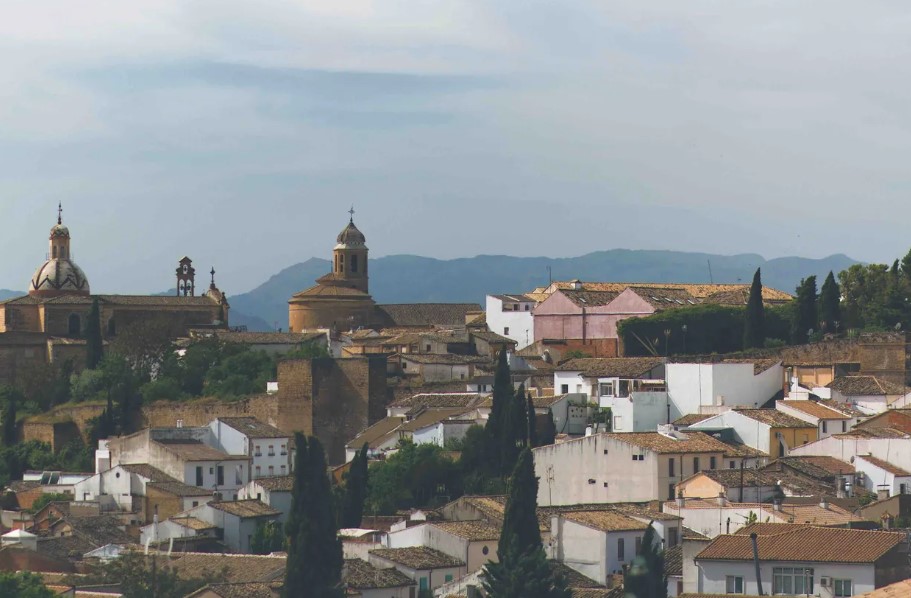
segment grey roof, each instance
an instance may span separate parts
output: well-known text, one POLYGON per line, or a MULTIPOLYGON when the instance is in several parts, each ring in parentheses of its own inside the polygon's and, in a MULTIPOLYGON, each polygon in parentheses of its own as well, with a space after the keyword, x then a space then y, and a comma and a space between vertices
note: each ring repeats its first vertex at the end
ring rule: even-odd
POLYGON ((218 417, 219 421, 244 434, 249 438, 290 438, 291 434, 284 432, 269 424, 260 421, 253 417, 218 417))
POLYGON ((475 303, 416 303, 414 304, 395 304, 377 305, 376 309, 381 318, 385 320, 384 324, 388 326, 464 326, 468 312, 483 311, 482 307, 475 303))
POLYGON ((212 492, 210 489, 188 485, 178 481, 163 481, 159 482, 149 482, 146 487, 151 487, 171 495, 184 497, 191 496, 211 496, 212 492))

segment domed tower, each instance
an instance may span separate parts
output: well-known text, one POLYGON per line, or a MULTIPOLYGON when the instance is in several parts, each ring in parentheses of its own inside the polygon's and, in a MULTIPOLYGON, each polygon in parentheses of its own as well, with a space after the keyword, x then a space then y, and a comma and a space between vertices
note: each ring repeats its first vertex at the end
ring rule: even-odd
POLYGON ((48 258, 35 272, 30 282, 29 295, 41 297, 53 297, 63 295, 90 295, 89 283, 83 271, 71 260, 70 235, 68 228, 62 224, 62 205, 58 205, 58 223, 51 228, 49 240, 50 244, 48 258))
POLYGON ((354 225, 353 220, 354 208, 349 211, 350 217, 349 224, 340 232, 337 238, 337 243, 333 251, 333 277, 339 283, 368 293, 368 251, 364 234, 354 225))

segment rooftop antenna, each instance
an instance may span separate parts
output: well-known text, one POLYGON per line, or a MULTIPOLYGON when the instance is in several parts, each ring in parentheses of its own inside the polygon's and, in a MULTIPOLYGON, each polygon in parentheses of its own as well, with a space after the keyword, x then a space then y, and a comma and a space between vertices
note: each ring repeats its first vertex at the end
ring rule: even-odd
POLYGON ((713 278, 710 260, 707 259, 708 269, 710 280, 710 284, 714 284, 713 282, 713 278))
POLYGON ((550 265, 546 266, 548 272, 549 284, 548 286, 552 285, 553 281, 552 274, 552 269, 550 265))

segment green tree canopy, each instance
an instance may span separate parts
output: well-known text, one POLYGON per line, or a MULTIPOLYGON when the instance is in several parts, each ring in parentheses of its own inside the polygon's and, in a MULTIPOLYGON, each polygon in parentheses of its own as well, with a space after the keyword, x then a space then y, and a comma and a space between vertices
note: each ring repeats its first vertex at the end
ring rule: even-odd
POLYGON ((809 339, 810 332, 819 330, 817 314, 817 297, 816 276, 810 276, 802 280, 796 291, 796 316, 792 333, 792 341, 796 344, 806 343, 809 339))
POLYGON ((765 343, 765 328, 764 307, 762 295, 761 269, 757 268, 751 285, 749 297, 745 313, 743 348, 747 349, 763 347, 765 343))
POLYGON ((634 559, 624 577, 624 587, 625 595, 631 598, 667 598, 667 580, 664 570, 664 552, 660 545, 660 541, 653 526, 649 525, 642 539, 640 552, 634 559))
POLYGON ((822 330, 827 333, 836 333, 838 327, 843 327, 843 322, 841 322, 841 291, 839 286, 835 279, 833 272, 830 271, 822 285, 819 297, 819 316, 822 330))
POLYGON ((7 598, 54 598, 57 594, 49 589, 45 586, 42 579, 39 575, 28 572, 11 572, 5 571, 0 573, 0 596, 7 598))

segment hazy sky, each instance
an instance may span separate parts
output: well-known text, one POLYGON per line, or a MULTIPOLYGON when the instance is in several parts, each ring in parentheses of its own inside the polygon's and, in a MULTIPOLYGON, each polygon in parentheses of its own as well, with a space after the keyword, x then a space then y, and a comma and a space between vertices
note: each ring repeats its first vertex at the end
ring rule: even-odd
POLYGON ((73 252, 96 292, 145 292, 169 289, 177 259, 187 253, 202 270, 215 264, 222 288, 232 294, 248 290, 280 269, 313 256, 327 257, 353 203, 373 256, 400 253, 452 258, 487 253, 564 256, 611 248, 652 248, 817 257, 840 252, 862 260, 891 260, 911 247, 908 156, 911 143, 911 4, 895 1, 550 0, 338 0, 134 0, 82 1, 4 0, 0 15, 0 287, 22 289, 43 256, 58 200, 73 234, 73 252))

